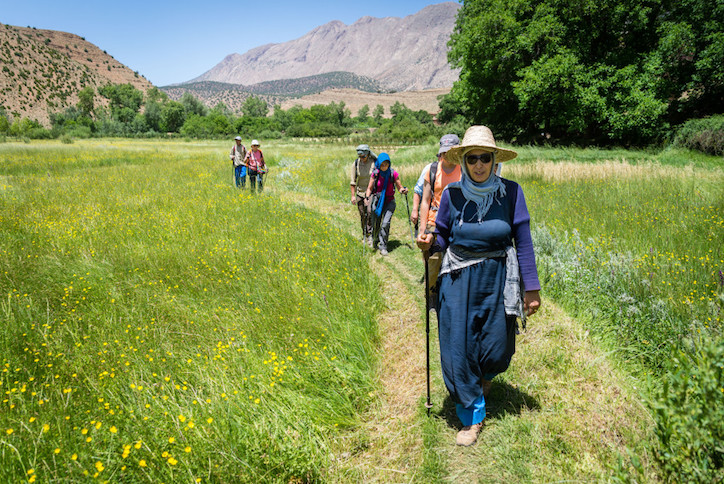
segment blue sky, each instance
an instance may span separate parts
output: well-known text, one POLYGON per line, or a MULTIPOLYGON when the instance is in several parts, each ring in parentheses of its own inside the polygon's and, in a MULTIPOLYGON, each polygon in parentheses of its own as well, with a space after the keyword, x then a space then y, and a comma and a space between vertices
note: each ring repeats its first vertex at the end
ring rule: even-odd
POLYGON ((207 0, 187 1, 122 0, 114 2, 98 0, 0 0, 0 22, 8 25, 65 31, 85 38, 158 86, 187 81, 210 69, 230 53, 243 53, 262 44, 284 42, 298 38, 314 28, 335 19, 350 25, 363 16, 384 17, 402 17, 416 13, 426 6, 440 3, 444 0, 425 0, 305 1, 293 0, 247 1, 207 0))

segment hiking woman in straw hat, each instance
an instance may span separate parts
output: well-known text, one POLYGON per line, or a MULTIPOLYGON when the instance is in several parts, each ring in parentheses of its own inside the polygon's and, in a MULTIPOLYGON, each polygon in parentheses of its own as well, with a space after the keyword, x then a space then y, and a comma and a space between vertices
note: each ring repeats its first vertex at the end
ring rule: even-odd
POLYGON ((446 157, 449 162, 462 165, 462 181, 449 184, 442 195, 433 233, 419 234, 417 244, 424 251, 442 251, 444 255, 439 275, 437 303, 442 370, 446 386, 456 404, 456 412, 463 426, 456 438, 458 446, 475 444, 485 417, 485 401, 493 377, 507 369, 514 352, 517 317, 524 318, 535 313, 540 306, 539 285, 529 225, 530 219, 522 189, 517 183, 495 175, 495 165, 517 157, 516 152, 498 147, 489 128, 482 126, 472 126, 466 132, 461 144, 449 150, 446 157))

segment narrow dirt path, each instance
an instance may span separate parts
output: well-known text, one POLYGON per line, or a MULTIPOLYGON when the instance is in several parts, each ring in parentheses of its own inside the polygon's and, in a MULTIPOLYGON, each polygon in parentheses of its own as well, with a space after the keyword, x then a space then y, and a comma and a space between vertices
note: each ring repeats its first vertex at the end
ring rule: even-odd
MULTIPOLYGON (((344 453, 333 474, 339 474, 340 482, 354 475, 353 480, 359 482, 411 482, 422 463, 422 439, 419 418, 420 403, 425 393, 424 327, 421 323, 422 306, 420 295, 411 293, 408 286, 421 275, 408 272, 399 260, 400 254, 393 251, 387 258, 370 252, 370 266, 382 283, 384 306, 378 321, 381 340, 378 372, 379 392, 372 396, 373 404, 353 445, 348 446, 353 450, 344 453)), ((286 202, 301 204, 307 208, 332 216, 353 220, 357 210, 351 206, 331 202, 307 195, 279 193, 286 202)), ((400 240, 405 236, 395 219, 392 226, 392 239, 400 240)), ((399 246, 398 251, 409 250, 406 246, 399 246)), ((351 229, 357 226, 350 223, 350 233, 355 236, 351 229)), ((408 230, 406 239, 411 239, 408 230)))

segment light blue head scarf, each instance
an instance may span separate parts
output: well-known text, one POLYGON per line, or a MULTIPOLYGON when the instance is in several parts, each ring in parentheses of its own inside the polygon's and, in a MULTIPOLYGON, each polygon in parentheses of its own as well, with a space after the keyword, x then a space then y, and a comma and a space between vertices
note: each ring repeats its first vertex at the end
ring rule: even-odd
POLYGON ((380 217, 384 206, 387 187, 391 177, 392 171, 390 158, 388 154, 382 151, 375 162, 375 166, 379 174, 379 178, 383 180, 381 195, 375 211, 376 216, 380 217), (390 164, 387 170, 383 171, 380 170, 380 165, 386 161, 390 164))
POLYGON ((466 202, 461 213, 459 224, 461 226, 463 222, 462 216, 468 203, 473 203, 476 207, 477 222, 481 223, 488 212, 492 204, 496 197, 499 199, 505 196, 506 192, 505 186, 501 179, 496 173, 496 167, 495 152, 492 153, 493 158, 490 175, 486 181, 479 183, 473 180, 468 170, 468 166, 464 155, 476 148, 472 148, 463 152, 462 159, 462 169, 460 186, 466 202))

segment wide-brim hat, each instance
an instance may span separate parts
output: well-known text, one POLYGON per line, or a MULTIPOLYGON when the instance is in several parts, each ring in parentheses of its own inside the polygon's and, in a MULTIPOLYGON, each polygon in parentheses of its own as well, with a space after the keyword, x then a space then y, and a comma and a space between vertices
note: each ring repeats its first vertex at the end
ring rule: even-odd
POLYGON ((455 164, 462 164, 464 156, 467 152, 476 149, 482 149, 495 153, 495 162, 503 162, 511 160, 517 157, 517 152, 497 146, 492 132, 488 127, 480 125, 475 125, 467 129, 460 145, 450 148, 445 155, 446 160, 450 163, 455 164))

